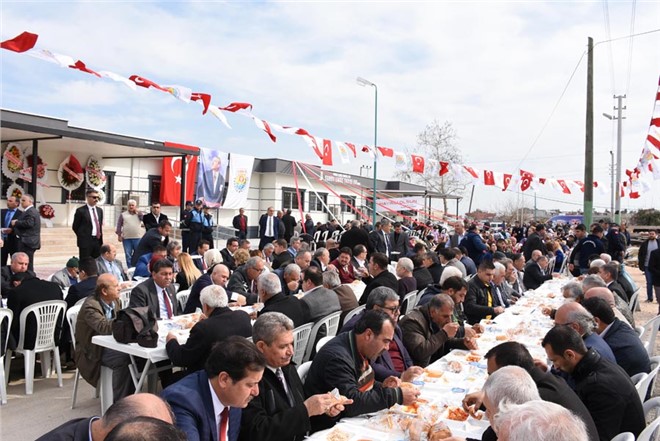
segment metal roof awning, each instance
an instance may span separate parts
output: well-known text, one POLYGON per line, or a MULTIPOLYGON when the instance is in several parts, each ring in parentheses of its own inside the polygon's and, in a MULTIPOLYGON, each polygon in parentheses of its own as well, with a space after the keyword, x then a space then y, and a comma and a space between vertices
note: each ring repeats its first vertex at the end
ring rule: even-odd
POLYGON ((60 149, 73 153, 90 153, 90 142, 94 142, 94 149, 102 159, 139 158, 190 155, 198 156, 200 151, 198 147, 134 137, 70 126, 66 120, 2 109, 0 113, 0 142, 18 142, 39 141, 40 147, 60 149))

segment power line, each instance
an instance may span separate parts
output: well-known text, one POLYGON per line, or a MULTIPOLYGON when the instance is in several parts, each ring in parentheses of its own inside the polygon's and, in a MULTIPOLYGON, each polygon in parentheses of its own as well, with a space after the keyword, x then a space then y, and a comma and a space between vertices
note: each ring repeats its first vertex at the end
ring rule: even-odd
MULTIPOLYGON (((629 41, 628 62, 628 67, 626 85, 626 90, 625 95, 628 96, 630 85, 632 65, 633 49, 633 44, 634 40, 632 37, 629 41)), ((630 27, 630 34, 633 35, 634 33, 635 20, 636 10, 636 0, 633 0, 632 5, 630 27)))
MULTIPOLYGON (((608 52, 609 64, 611 87, 612 91, 612 95, 614 95, 616 91, 614 70, 613 55, 612 45, 611 42, 608 46, 608 52)), ((610 40, 611 36, 610 20, 609 13, 608 0, 602 0, 605 30, 607 39, 610 40)))

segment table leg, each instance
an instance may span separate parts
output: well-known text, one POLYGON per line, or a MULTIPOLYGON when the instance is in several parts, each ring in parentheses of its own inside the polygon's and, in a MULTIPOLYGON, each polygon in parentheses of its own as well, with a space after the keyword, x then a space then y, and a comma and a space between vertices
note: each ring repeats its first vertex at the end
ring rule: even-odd
POLYGON ((100 383, 101 414, 104 415, 107 410, 113 403, 112 373, 112 369, 105 366, 101 366, 100 383))

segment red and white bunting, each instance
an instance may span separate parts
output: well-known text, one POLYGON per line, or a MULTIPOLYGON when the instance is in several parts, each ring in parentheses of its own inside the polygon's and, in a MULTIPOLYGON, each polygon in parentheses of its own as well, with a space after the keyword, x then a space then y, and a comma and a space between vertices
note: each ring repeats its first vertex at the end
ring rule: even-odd
POLYGON ((412 165, 412 171, 415 173, 423 174, 425 169, 425 158, 422 156, 415 155, 411 155, 412 165))

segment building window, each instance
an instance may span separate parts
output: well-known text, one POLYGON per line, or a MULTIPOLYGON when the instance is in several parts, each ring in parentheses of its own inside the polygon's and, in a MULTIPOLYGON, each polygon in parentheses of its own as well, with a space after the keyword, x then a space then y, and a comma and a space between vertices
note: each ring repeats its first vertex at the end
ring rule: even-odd
MULTIPOLYGON (((282 205, 283 209, 298 210, 300 207, 298 203, 298 199, 296 191, 294 188, 290 188, 282 187, 282 205)), ((300 190, 300 201, 302 206, 304 206, 304 190, 300 190)))
POLYGON ((356 213, 355 208, 351 208, 356 206, 357 200, 356 196, 340 195, 342 199, 340 204, 341 208, 341 212, 346 213, 351 213, 355 214, 356 213), (346 202, 343 201, 345 200, 346 202))
POLYGON ((148 180, 149 178, 149 204, 160 204, 161 176, 154 175, 149 175, 148 180))
MULTIPOLYGON (((92 188, 85 184, 70 192, 62 188, 61 191, 61 203, 71 202, 80 203, 86 203, 86 194, 87 190, 92 188)), ((106 184, 102 191, 105 192, 105 199, 103 204, 110 205, 114 204, 114 185, 115 171, 111 172, 105 172, 106 178, 106 184)))
POLYGON ((311 193, 309 199, 309 210, 310 212, 314 211, 319 212, 327 212, 325 206, 327 206, 327 194, 323 193, 311 193))

